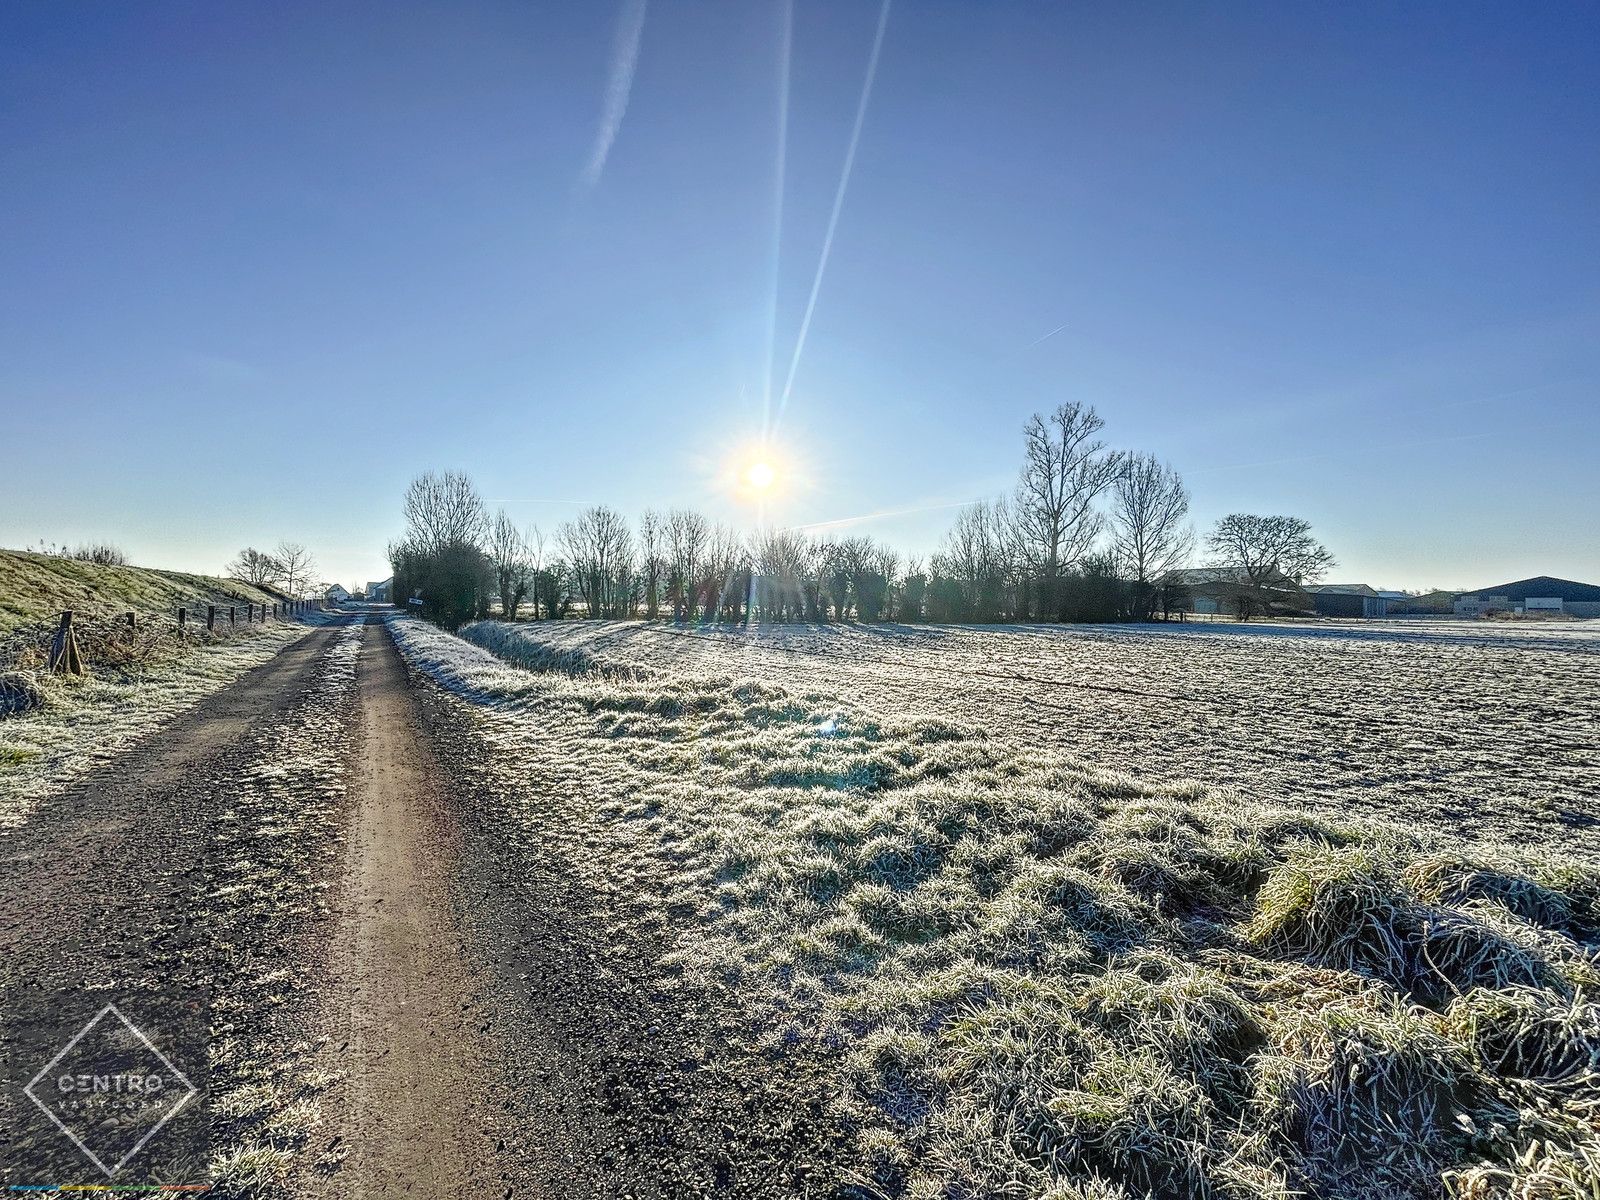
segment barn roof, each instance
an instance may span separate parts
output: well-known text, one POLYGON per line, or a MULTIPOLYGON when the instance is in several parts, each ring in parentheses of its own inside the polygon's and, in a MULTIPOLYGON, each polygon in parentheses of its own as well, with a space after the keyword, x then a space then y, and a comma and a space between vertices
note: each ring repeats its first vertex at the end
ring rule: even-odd
POLYGON ((1467 597, 1503 596, 1514 601, 1526 601, 1529 597, 1558 598, 1567 602, 1600 602, 1600 586, 1546 576, 1538 576, 1462 594, 1467 597))
POLYGON ((1367 584, 1318 584, 1316 585, 1307 585, 1304 590, 1314 594, 1344 594, 1374 597, 1380 594, 1367 584))

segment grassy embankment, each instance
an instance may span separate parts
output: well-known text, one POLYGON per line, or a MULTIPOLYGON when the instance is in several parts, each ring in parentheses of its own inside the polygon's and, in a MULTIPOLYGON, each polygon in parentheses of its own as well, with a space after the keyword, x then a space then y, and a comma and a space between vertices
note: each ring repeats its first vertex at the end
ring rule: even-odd
POLYGON ((25 802, 108 756, 263 660, 303 628, 294 622, 247 623, 243 606, 272 604, 281 598, 238 581, 149 568, 108 566, 25 552, 0 550, 0 824, 21 818, 25 802), (47 673, 48 649, 62 610, 73 609, 76 633, 89 673, 83 678, 64 678, 47 673), (214 634, 205 629, 205 605, 239 608, 236 625, 223 620, 214 634), (176 637, 176 614, 180 605, 190 608, 185 637, 176 637), (125 615, 132 610, 138 619, 130 632, 125 615))
POLYGON ((586 654, 553 654, 511 627, 489 622, 462 631, 501 660, 413 621, 399 622, 408 655, 441 681, 491 708, 508 729, 530 721, 530 754, 564 727, 563 753, 590 755, 589 777, 621 780, 596 799, 617 829, 644 832, 658 850, 677 910, 698 912, 681 939, 685 969, 732 982, 773 1031, 774 1046, 810 1049, 837 1064, 837 1113, 855 1131, 860 1195, 921 1198, 1010 1196, 1078 1200, 1140 1197, 1458 1196, 1577 1200, 1600 1188, 1600 871, 1587 862, 1375 823, 1335 822, 1192 784, 1151 785, 1051 753, 1021 754, 959 724, 883 717, 768 684, 631 667, 617 675, 586 654))
POLYGON ((0 636, 28 626, 53 623, 63 609, 73 609, 87 621, 123 615, 132 610, 143 616, 175 620, 177 608, 185 605, 204 614, 204 605, 272 604, 280 597, 235 580, 149 568, 99 565, 47 555, 0 549, 0 636))

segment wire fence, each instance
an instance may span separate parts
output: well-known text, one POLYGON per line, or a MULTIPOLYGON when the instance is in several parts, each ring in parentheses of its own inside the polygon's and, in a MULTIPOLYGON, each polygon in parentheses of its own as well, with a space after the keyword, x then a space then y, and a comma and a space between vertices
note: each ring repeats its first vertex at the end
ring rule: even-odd
POLYGON ((322 600, 285 600, 277 602, 218 604, 207 601, 178 606, 164 612, 125 610, 113 613, 88 613, 74 609, 62 609, 52 631, 47 628, 13 638, 5 658, 15 663, 26 658, 43 658, 42 667, 52 674, 82 675, 90 663, 114 666, 138 666, 170 650, 174 640, 215 640, 237 634, 243 629, 289 620, 324 607, 322 600))

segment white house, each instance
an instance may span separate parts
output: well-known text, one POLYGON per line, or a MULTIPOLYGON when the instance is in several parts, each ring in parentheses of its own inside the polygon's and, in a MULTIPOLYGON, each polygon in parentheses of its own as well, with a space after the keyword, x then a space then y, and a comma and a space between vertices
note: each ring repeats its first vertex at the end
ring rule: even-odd
POLYGON ((366 598, 372 602, 387 603, 391 601, 392 585, 393 581, 391 577, 382 581, 374 582, 368 582, 366 589, 366 598))
POLYGON ((350 594, 342 585, 335 583, 330 586, 326 593, 326 599, 331 603, 339 604, 350 600, 350 594))

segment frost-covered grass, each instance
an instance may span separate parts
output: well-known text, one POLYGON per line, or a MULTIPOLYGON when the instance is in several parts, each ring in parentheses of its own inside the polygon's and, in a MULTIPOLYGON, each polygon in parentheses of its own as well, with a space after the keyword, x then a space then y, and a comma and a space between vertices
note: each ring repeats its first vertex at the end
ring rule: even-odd
POLYGON ((1336 814, 1357 813, 1563 847, 1600 827, 1600 738, 1600 621, 1529 625, 1455 621, 995 627, 826 625, 694 630, 647 623, 567 621, 498 627, 527 654, 582 656, 603 674, 641 667, 676 675, 754 677, 799 691, 820 690, 879 712, 954 718, 1021 747, 1044 746, 1151 780, 1195 779, 1218 786, 1246 786, 1253 797, 1336 814))
POLYGON ((520 631, 486 622, 463 635, 542 669, 526 671, 410 618, 391 625, 409 661, 480 708, 484 733, 507 777, 586 806, 590 825, 547 847, 580 863, 600 836, 648 861, 629 882, 656 886, 681 929, 676 957, 685 970, 732 984, 781 1045, 837 1064, 835 1107, 856 1136, 855 1181, 867 1194, 910 1197, 1369 1196, 1592 1196, 1600 1184, 1600 871, 1582 861, 1505 844, 1465 844, 1441 830, 1334 818, 1257 802, 1250 777, 1233 789, 1145 781, 935 715, 882 716, 833 696, 654 661, 607 673, 604 658, 519 649, 520 631))
POLYGON ((188 606, 203 617, 205 604, 272 604, 279 598, 237 580, 141 567, 103 565, 49 555, 0 549, 0 635, 40 622, 53 622, 61 610, 71 608, 84 618, 99 614, 123 614, 130 610, 175 622, 177 607, 188 606))
MULTIPOLYGON (((274 622, 242 629, 230 637, 190 643, 188 648, 97 669, 80 680, 34 673, 30 677, 43 699, 41 706, 0 718, 0 829, 24 821, 39 801, 104 763, 280 651, 285 644, 307 633, 305 622, 274 622)), ((323 614, 307 614, 309 622, 321 622, 323 614)))

